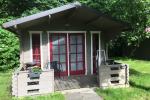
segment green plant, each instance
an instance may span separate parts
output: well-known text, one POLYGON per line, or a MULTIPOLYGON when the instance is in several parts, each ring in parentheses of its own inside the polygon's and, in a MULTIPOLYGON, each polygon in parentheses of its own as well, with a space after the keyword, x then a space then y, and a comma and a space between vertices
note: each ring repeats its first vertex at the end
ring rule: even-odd
POLYGON ((19 41, 17 37, 12 33, 5 30, 0 27, 0 71, 4 71, 5 70, 15 68, 13 67, 18 67, 19 65, 19 41))
POLYGON ((42 71, 43 70, 39 67, 37 66, 33 66, 35 67, 31 68, 31 72, 36 73, 41 73, 42 71))

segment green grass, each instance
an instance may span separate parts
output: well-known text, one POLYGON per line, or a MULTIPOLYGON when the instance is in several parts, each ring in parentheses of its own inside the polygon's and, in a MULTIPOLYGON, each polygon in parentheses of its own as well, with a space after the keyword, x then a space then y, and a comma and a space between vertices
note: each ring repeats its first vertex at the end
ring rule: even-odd
POLYGON ((24 97, 20 98, 16 98, 12 96, 11 95, 11 80, 12 70, 4 72, 0 72, 0 100, 65 100, 65 98, 63 94, 59 93, 54 93, 45 95, 37 96, 24 97))
POLYGON ((125 58, 127 59, 116 59, 120 62, 124 62, 123 63, 129 64, 130 70, 130 79, 129 84, 130 82, 130 87, 128 88, 119 88, 115 89, 111 88, 103 90, 98 88, 96 90, 97 93, 105 99, 103 100, 150 100, 150 61, 138 60, 133 59, 129 59, 125 58))
MULTIPOLYGON (((110 88, 108 89, 102 90, 98 88, 96 90, 97 93, 105 99, 103 100, 150 100, 150 61, 137 60, 133 59, 118 59, 119 62, 121 62, 129 64, 130 68, 130 87, 128 88, 120 88, 114 89, 110 88)), ((17 98, 11 96, 11 80, 12 70, 5 72, 0 72, 0 100, 63 100, 65 99, 63 95, 60 93, 55 93, 47 95, 39 96, 26 97, 17 99, 17 98)))

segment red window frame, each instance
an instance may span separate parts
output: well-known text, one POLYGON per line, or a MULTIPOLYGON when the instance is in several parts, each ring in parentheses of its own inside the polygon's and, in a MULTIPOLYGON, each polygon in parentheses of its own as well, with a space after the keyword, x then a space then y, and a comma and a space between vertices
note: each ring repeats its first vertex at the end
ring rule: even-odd
MULTIPOLYGON (((70 75, 74 75, 85 74, 85 44, 84 40, 85 42, 85 38, 84 34, 80 33, 75 33, 77 34, 69 34, 69 52, 71 48, 70 49, 71 45, 76 45, 76 53, 72 53, 72 54, 76 54, 76 62, 72 62, 70 58, 69 60, 70 71, 70 75), (78 41, 77 39, 75 44, 70 44, 70 36, 82 36, 82 43, 78 44, 77 41, 78 41), (76 70, 71 70, 71 63, 76 63, 77 66, 79 62, 82 62, 83 64, 83 69, 82 70, 78 70, 78 68, 76 65, 76 70), (82 45, 82 52, 78 52, 77 46, 79 45, 82 45), (82 61, 78 61, 77 58, 78 58, 78 54, 82 54, 82 61)), ((69 56, 70 57, 70 53, 69 56)))
MULTIPOLYGON (((49 33, 50 47, 50 61, 53 61, 53 55, 58 55, 59 57, 59 61, 57 61, 61 63, 61 64, 65 63, 66 65, 66 71, 61 72, 60 75, 65 76, 69 75, 68 74, 68 64, 67 51, 67 35, 64 33, 49 33), (58 36, 58 40, 60 37, 60 36, 64 36, 65 38, 65 44, 61 44, 64 45, 65 45, 65 51, 67 52, 63 53, 60 53, 60 45, 61 47, 60 41, 58 41, 58 45, 53 45, 52 42, 52 37, 54 36, 58 36), (61 54, 65 54, 66 56, 65 60, 66 58, 66 62, 60 62, 60 56, 61 54), (58 46, 58 54, 53 54, 53 46, 58 46)), ((56 73, 55 71, 55 75, 58 76, 59 74, 60 73, 56 73)))
POLYGON ((35 62, 37 66, 41 66, 41 56, 40 43, 40 34, 32 34, 32 52, 33 62, 35 62))

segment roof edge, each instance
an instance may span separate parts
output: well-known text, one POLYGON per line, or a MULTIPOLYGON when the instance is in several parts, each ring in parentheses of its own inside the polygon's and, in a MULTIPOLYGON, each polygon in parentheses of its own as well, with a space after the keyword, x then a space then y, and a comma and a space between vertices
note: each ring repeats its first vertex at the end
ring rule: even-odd
POLYGON ((73 2, 75 3, 70 3, 59 7, 53 8, 52 9, 41 12, 31 15, 24 17, 23 17, 13 20, 10 21, 2 24, 3 29, 4 28, 8 28, 22 23, 30 21, 35 20, 39 18, 40 18, 54 14, 59 12, 74 8, 82 6, 81 5, 81 3, 77 2, 73 2))

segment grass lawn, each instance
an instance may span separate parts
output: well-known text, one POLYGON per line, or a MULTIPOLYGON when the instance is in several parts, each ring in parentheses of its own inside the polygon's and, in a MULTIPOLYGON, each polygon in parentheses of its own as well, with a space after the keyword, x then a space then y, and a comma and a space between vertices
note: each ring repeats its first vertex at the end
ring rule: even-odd
POLYGON ((121 88, 113 89, 111 88, 103 90, 99 89, 100 88, 96 89, 96 91, 97 93, 105 99, 103 100, 150 100, 150 61, 137 60, 133 59, 116 59, 120 62, 124 62, 123 63, 129 64, 130 70, 130 87, 128 88, 121 88))
MULTIPOLYGON (((129 64, 130 66, 130 86, 129 88, 125 88, 109 89, 102 90, 98 88, 97 87, 96 92, 106 100, 150 100, 150 61, 137 60, 131 59, 118 59, 118 61, 129 64)), ((11 96, 11 78, 12 70, 5 72, 0 72, 0 100, 17 100, 18 99, 11 96)), ((19 100, 60 100, 64 100, 65 99, 63 95, 59 93, 54 93, 52 94, 51 94, 43 96, 36 96, 21 98, 19 100)))
POLYGON ((12 70, 9 71, 5 72, 0 72, 0 100, 65 100, 65 97, 60 93, 55 93, 47 95, 42 96, 38 96, 26 97, 17 99, 17 98, 11 96, 11 90, 10 92, 11 88, 10 85, 11 87, 11 80, 12 70))

